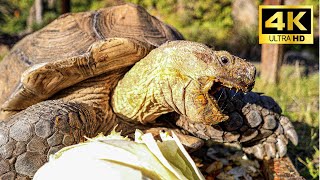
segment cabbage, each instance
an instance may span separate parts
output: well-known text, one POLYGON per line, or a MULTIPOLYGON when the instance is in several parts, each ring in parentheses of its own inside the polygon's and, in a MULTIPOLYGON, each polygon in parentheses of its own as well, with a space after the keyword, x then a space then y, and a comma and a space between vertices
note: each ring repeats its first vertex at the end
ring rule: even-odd
POLYGON ((135 131, 135 141, 132 141, 126 137, 121 136, 120 134, 114 131, 108 136, 99 135, 93 139, 88 138, 86 142, 67 147, 50 156, 49 161, 38 170, 33 178, 36 180, 63 179, 91 179, 95 180, 106 179, 131 179, 135 180, 148 179, 191 179, 205 179, 175 134, 172 131, 172 137, 166 133, 160 132, 161 141, 156 141, 150 133, 144 134, 139 130, 135 131))

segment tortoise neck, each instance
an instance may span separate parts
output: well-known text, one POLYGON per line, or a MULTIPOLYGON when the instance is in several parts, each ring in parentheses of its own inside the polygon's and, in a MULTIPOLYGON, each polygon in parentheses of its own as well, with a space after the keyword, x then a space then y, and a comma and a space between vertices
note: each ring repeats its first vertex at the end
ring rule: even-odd
POLYGON ((139 122, 144 124, 149 122, 153 122, 156 118, 163 114, 175 111, 179 114, 185 115, 186 111, 185 102, 186 87, 190 84, 192 80, 186 77, 184 81, 177 81, 176 76, 171 74, 165 75, 162 73, 157 73, 153 72, 147 76, 143 75, 138 77, 144 78, 136 82, 136 83, 133 87, 132 82, 128 83, 126 77, 120 81, 116 87, 112 96, 112 107, 115 113, 120 117, 128 121, 139 122))

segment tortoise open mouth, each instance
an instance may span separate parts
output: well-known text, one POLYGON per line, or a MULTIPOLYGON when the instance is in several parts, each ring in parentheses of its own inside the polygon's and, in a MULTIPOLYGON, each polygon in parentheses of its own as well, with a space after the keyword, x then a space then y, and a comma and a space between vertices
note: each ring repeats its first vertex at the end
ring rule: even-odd
POLYGON ((236 83, 230 80, 222 79, 224 80, 216 79, 215 79, 213 83, 213 84, 208 92, 208 94, 210 98, 219 110, 221 113, 223 110, 224 109, 217 104, 221 104, 218 101, 221 99, 223 91, 221 90, 226 89, 232 90, 236 92, 247 92, 251 91, 254 85, 254 82, 250 84, 245 84, 244 82, 236 83))
POLYGON ((233 90, 242 92, 246 92, 251 91, 254 85, 254 80, 252 83, 248 84, 247 84, 244 82, 237 83, 231 80, 224 78, 222 79, 215 79, 211 88, 209 91, 209 94, 215 94, 217 92, 222 88, 227 88, 233 90))

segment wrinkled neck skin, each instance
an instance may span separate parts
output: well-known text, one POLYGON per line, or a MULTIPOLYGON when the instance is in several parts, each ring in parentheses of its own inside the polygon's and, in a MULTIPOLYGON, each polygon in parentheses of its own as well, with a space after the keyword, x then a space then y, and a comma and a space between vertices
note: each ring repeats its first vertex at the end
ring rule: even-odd
POLYGON ((181 115, 185 116, 193 122, 200 122, 212 125, 228 119, 228 116, 221 114, 216 105, 210 98, 207 92, 211 87, 214 79, 212 69, 208 68, 206 64, 201 61, 197 61, 191 53, 178 51, 171 47, 166 49, 161 49, 161 53, 157 50, 152 51, 148 56, 141 60, 120 80, 113 93, 112 98, 112 106, 114 111, 117 115, 125 120, 139 122, 145 124, 153 121, 162 114, 174 111, 181 115))

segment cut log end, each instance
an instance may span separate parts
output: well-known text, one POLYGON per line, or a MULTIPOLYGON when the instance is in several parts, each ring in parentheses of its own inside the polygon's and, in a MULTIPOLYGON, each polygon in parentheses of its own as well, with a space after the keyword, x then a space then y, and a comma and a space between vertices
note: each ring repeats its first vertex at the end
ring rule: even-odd
POLYGON ((264 175, 265 179, 270 180, 293 180, 291 179, 298 180, 302 180, 306 179, 299 175, 299 174, 292 163, 289 157, 285 156, 286 157, 276 159, 264 160, 263 163, 263 167, 264 175))

